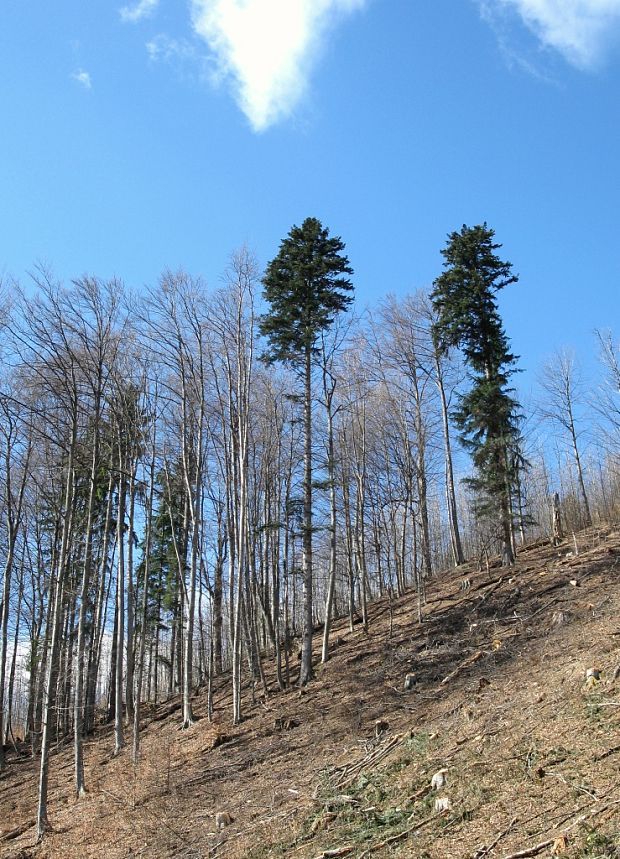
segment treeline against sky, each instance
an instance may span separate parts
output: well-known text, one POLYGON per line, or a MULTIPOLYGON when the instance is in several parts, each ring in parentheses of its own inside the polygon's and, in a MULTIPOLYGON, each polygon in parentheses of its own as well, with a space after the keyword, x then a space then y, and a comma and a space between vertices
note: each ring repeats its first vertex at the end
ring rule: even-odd
MULTIPOLYGON (((265 311, 259 268, 247 250, 233 254, 221 288, 212 289, 184 272, 166 272, 155 287, 136 297, 119 283, 85 276, 65 286, 41 269, 25 293, 6 283, 0 319, 0 482, 2 590, 0 596, 0 722, 5 745, 25 740, 40 757, 44 799, 50 751, 59 740, 74 737, 77 792, 84 789, 82 742, 101 716, 115 723, 115 752, 131 741, 137 758, 141 704, 183 695, 182 723, 191 726, 194 690, 230 669, 230 706, 237 722, 250 696, 267 694, 270 683, 283 688, 297 681, 306 579, 303 574, 304 379, 293 365, 263 361, 267 346, 258 324, 265 311)), ((459 351, 440 348, 432 334, 434 310, 428 295, 386 297, 362 317, 343 313, 320 333, 312 353, 313 627, 322 637, 322 659, 329 659, 329 622, 336 615, 366 626, 369 601, 415 588, 422 619, 425 581, 467 558, 489 563, 501 545, 496 520, 476 503, 475 490, 461 481, 471 468, 451 423, 469 379, 459 351)), ((558 492, 565 532, 615 518, 619 503, 620 357, 612 336, 601 332, 596 342, 602 358, 594 402, 588 409, 575 358, 563 351, 541 371, 541 399, 521 420, 520 456, 510 488, 511 539, 515 555, 527 540, 553 535, 552 497, 558 492)))

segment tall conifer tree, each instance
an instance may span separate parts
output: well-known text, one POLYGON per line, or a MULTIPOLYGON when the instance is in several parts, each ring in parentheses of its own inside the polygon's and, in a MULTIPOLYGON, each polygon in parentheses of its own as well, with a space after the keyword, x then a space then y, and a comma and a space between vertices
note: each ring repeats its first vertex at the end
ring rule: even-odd
POLYGON ((463 226, 460 232, 450 233, 446 247, 442 252, 445 270, 435 281, 431 295, 437 316, 433 334, 441 348, 460 347, 468 365, 471 388, 461 399, 454 416, 463 444, 471 452, 476 475, 468 481, 477 494, 477 510, 497 526, 502 549, 502 563, 507 566, 514 562, 512 543, 511 496, 514 479, 511 452, 519 441, 519 409, 507 380, 515 372, 516 357, 510 352, 509 345, 497 307, 496 292, 518 281, 510 263, 501 260, 495 252, 502 246, 494 242, 494 231, 485 224, 472 227, 463 226))
POLYGON ((312 378, 313 356, 317 353, 320 334, 328 329, 338 313, 345 311, 351 302, 353 287, 348 277, 353 272, 344 251, 345 245, 339 237, 331 237, 317 218, 307 218, 301 226, 293 226, 288 235, 281 243, 278 254, 268 265, 263 281, 265 298, 271 307, 261 320, 261 333, 267 337, 269 345, 267 360, 285 362, 294 368, 303 380, 304 434, 303 524, 302 528, 304 600, 304 622, 301 667, 299 681, 302 686, 312 678, 313 574, 312 551, 313 520, 312 515, 312 407, 313 399, 312 378))

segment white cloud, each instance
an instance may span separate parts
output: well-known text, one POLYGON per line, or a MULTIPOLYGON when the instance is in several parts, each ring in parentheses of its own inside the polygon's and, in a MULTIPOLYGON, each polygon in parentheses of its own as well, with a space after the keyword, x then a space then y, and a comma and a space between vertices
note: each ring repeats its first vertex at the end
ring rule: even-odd
POLYGON ((132 5, 123 6, 119 11, 121 19, 126 22, 135 23, 147 17, 151 16, 159 5, 159 0, 138 0, 132 5))
POLYGON ((559 51, 568 61, 581 68, 593 67, 602 59, 613 38, 617 36, 620 29, 620 0, 482 0, 483 9, 488 12, 492 7, 512 8, 516 10, 530 30, 534 32, 543 44, 559 51))
POLYGON ((92 89, 92 82, 90 74, 86 70, 80 69, 71 74, 72 79, 76 81, 86 89, 92 89))
POLYGON ((208 44, 217 64, 218 76, 232 80, 238 103, 256 131, 262 131, 291 112, 307 89, 309 75, 329 29, 340 16, 362 8, 367 0, 191 0, 192 18, 195 31, 208 44))

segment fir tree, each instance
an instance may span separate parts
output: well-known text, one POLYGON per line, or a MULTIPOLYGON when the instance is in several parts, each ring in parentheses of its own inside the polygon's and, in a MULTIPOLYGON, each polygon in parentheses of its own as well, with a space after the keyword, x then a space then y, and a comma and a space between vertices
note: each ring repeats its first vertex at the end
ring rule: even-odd
POLYGON ((261 320, 261 333, 267 337, 269 345, 266 360, 286 362, 299 373, 304 385, 304 492, 302 536, 303 544, 304 621, 300 684, 308 682, 312 677, 313 578, 312 559, 312 361, 320 335, 329 328, 338 313, 346 310, 352 300, 352 285, 348 277, 352 272, 348 259, 343 253, 345 246, 340 237, 330 237, 327 229, 315 218, 307 218, 300 227, 294 226, 281 244, 278 254, 268 265, 263 281, 265 298, 271 307, 261 320))
POLYGON ((461 349, 469 368, 470 390, 462 396, 454 417, 462 443, 471 453, 476 475, 468 481, 477 494, 477 511, 497 526, 502 548, 502 563, 508 565, 514 562, 512 534, 511 499, 513 484, 513 453, 519 443, 519 415, 518 404, 508 383, 510 377, 516 370, 516 357, 510 352, 509 345, 497 307, 496 292, 519 280, 512 272, 512 263, 502 261, 496 253, 501 245, 494 242, 494 231, 485 224, 469 228, 463 224, 461 231, 450 234, 446 248, 442 250, 445 271, 435 280, 432 298, 436 314, 433 334, 441 349, 456 347, 461 349))

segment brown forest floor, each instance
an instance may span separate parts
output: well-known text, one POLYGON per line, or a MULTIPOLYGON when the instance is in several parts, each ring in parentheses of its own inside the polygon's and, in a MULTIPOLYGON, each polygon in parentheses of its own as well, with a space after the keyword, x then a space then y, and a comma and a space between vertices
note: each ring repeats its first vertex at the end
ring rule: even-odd
POLYGON ((233 728, 227 679, 216 689, 214 724, 206 719, 206 694, 195 698, 197 724, 180 732, 178 702, 170 702, 148 713, 139 767, 133 769, 128 749, 113 759, 111 729, 102 727, 86 746, 87 798, 73 799, 71 747, 52 756, 49 811, 54 830, 39 847, 34 844, 38 762, 13 756, 0 780, 0 857, 50 859, 143 857, 328 859, 399 856, 426 859, 506 857, 513 855, 620 858, 620 679, 614 676, 620 660, 620 531, 602 527, 578 534, 579 556, 569 555, 572 544, 530 546, 508 572, 497 567, 479 572, 474 564, 439 576, 429 584, 423 624, 417 624, 415 594, 371 605, 369 634, 357 627, 352 635, 344 621, 334 624, 332 658, 326 666, 317 665, 317 680, 303 690, 274 691, 253 707, 246 692, 244 723, 233 728), (446 767, 448 784, 438 792, 429 791, 432 774, 446 767), (601 670, 601 681, 589 689, 584 682, 588 667, 601 670), (215 812, 227 811, 234 820, 218 833, 215 812), (410 693, 402 690, 406 672, 415 672, 416 684, 410 693), (437 796, 449 798, 451 807, 442 812, 434 810, 437 796), (375 721, 388 721, 387 731, 375 738, 375 721), (472 581, 468 591, 459 589, 465 575, 472 581))

